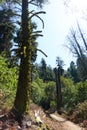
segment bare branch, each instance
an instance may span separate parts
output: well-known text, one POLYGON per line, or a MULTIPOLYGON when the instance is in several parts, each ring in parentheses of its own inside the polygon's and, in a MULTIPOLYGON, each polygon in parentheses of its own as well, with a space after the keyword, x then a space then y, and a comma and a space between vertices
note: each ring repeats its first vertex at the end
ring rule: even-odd
POLYGON ((32 0, 27 3, 29 4, 31 4, 37 6, 39 5, 35 3, 32 3, 36 0, 32 0))
POLYGON ((21 15, 16 13, 13 14, 19 17, 21 17, 21 15))
POLYGON ((82 57, 83 55, 83 53, 81 48, 79 44, 75 34, 72 34, 73 37, 78 48, 81 55, 82 57))
POLYGON ((43 35, 41 34, 34 34, 31 36, 34 36, 39 37, 39 36, 43 37, 43 35))
POLYGON ((70 37, 67 37, 70 42, 71 47, 68 47, 72 53, 78 56, 79 58, 80 56, 80 54, 76 46, 75 47, 74 41, 72 41, 70 37), (74 51, 73 52, 73 50, 74 50, 74 51))
POLYGON ((38 6, 38 4, 33 3, 29 3, 33 5, 38 6))
POLYGON ((48 57, 42 50, 37 48, 37 51, 39 51, 47 57, 48 57))
POLYGON ((34 14, 32 13, 36 10, 31 10, 33 11, 28 12, 28 14, 34 14))
POLYGON ((20 11, 21 11, 23 10, 17 7, 14 8, 17 9, 20 11))
POLYGON ((14 4, 15 3, 22 7, 22 4, 16 0, 14 0, 14 4))
POLYGON ((44 27, 44 23, 43 19, 42 19, 37 15, 42 13, 45 14, 47 12, 41 11, 40 12, 32 13, 32 14, 29 19, 30 19, 35 16, 40 19, 43 25, 43 29, 44 27))
POLYGON ((31 0, 27 3, 31 3, 35 0, 31 0))
POLYGON ((83 34, 79 25, 77 21, 78 28, 82 39, 86 49, 87 51, 87 44, 83 34))
POLYGON ((32 33, 42 33, 42 31, 35 31, 32 33))

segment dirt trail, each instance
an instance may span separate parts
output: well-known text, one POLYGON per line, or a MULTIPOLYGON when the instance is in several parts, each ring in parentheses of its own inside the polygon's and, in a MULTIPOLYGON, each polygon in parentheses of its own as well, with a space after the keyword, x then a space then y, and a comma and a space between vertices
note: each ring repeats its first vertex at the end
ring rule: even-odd
POLYGON ((80 127, 74 123, 71 122, 59 116, 53 115, 55 114, 50 114, 51 118, 52 118, 61 123, 63 128, 63 130, 86 130, 84 128, 80 127))

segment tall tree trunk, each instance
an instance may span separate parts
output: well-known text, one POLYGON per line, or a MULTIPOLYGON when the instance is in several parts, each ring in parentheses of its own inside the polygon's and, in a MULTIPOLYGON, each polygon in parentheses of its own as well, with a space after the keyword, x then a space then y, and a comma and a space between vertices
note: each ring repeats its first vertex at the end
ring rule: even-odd
POLYGON ((61 87, 60 74, 60 67, 57 67, 59 68, 55 70, 56 78, 56 85, 57 99, 57 111, 60 115, 61 113, 62 100, 61 87))
POLYGON ((21 54, 21 60, 19 74, 18 85, 17 89, 16 96, 14 103, 14 107, 13 107, 12 111, 17 120, 19 120, 23 117, 22 116, 29 113, 30 98, 31 84, 31 46, 30 31, 29 27, 28 14, 28 0, 22 0, 22 39, 21 54))

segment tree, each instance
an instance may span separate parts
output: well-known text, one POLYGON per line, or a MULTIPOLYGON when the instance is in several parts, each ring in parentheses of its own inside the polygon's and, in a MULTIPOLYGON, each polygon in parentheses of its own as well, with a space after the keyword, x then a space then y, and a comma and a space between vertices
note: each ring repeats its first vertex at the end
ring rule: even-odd
POLYGON ((41 80, 42 78, 45 83, 46 80, 46 70, 47 66, 45 61, 42 57, 40 68, 40 74, 41 80))
MULTIPOLYGON (((37 15, 41 13, 46 13, 43 11, 38 12, 32 11, 30 11, 29 6, 31 4, 37 6, 42 7, 43 3, 47 1, 43 0, 30 0, 32 1, 24 0, 21 1, 21 0, 18 1, 16 0, 10 1, 12 0, 7 0, 7 2, 12 3, 12 7, 15 5, 13 4, 21 6, 22 6, 21 23, 22 21, 21 25, 22 33, 21 48, 20 65, 19 74, 17 90, 15 99, 14 104, 11 111, 10 110, 9 116, 13 116, 14 114, 15 120, 16 120, 21 123, 22 120, 24 116, 29 113, 30 100, 31 86, 31 74, 32 62, 31 60, 33 47, 32 43, 32 39, 34 35, 38 35, 43 36, 41 35, 40 34, 41 31, 37 32, 37 31, 32 33, 30 22, 31 19, 35 16, 41 20, 44 26, 44 23, 42 19, 37 15), (21 2, 23 3, 20 3, 21 2)), ((39 50, 39 51, 43 52, 40 50, 39 50)), ((20 15, 19 13, 18 16, 20 15)), ((2 2, 1 0, 0 2, 2 2)))
MULTIPOLYGON (((21 57, 21 43, 22 35, 21 28, 18 28, 17 32, 16 30, 16 36, 14 38, 15 45, 14 46, 16 47, 11 50, 14 52, 13 58, 14 57, 13 59, 15 59, 15 63, 17 64, 21 57)), ((31 41, 32 39, 31 43, 32 41, 32 46, 33 46, 32 50, 32 54, 31 59, 33 65, 33 61, 34 63, 37 57, 37 50, 38 42, 36 41, 39 36, 40 35, 33 35, 31 41)), ((31 29, 32 34, 33 32, 33 31, 37 29, 37 27, 36 23, 31 21, 30 23, 31 29)), ((19 25, 21 24, 20 22, 19 25)), ((38 31, 37 30, 37 32, 38 32, 38 31)))
POLYGON ((13 39, 14 35, 13 34, 15 30, 15 26, 13 25, 12 20, 11 20, 14 15, 12 10, 8 7, 9 6, 5 4, 4 7, 2 5, 2 9, 0 11, 0 54, 3 52, 5 52, 7 58, 10 59, 11 57, 11 49, 13 45, 12 46, 12 41, 11 40, 13 39))
POLYGON ((61 86, 61 84, 60 77, 63 71, 62 65, 63 67, 63 61, 59 58, 61 57, 57 57, 56 61, 58 68, 55 68, 54 72, 55 70, 56 81, 56 85, 57 99, 57 111, 60 115, 61 113, 62 99, 61 86))
MULTIPOLYGON (((32 45, 32 35, 36 35, 34 34, 36 33, 32 34, 31 32, 31 28, 29 18, 30 20, 33 16, 37 16, 40 20, 41 19, 38 15, 40 12, 37 13, 38 12, 32 12, 34 11, 29 12, 28 10, 29 10, 28 6, 30 3, 34 5, 41 6, 41 3, 45 1, 41 0, 43 1, 39 0, 37 0, 28 2, 28 0, 22 0, 22 14, 21 18, 22 24, 21 29, 22 27, 22 33, 21 50, 21 56, 20 67, 19 74, 18 85, 15 99, 13 108, 12 109, 10 113, 12 115, 14 115, 15 119, 20 122, 21 122, 22 118, 23 120, 24 115, 28 114, 29 112, 30 101, 31 85, 31 70, 32 64, 31 59, 33 46, 32 45), (29 16, 30 14, 31 12, 31 16, 29 16)), ((15 2, 19 4, 19 2, 17 1, 15 2)), ((41 12, 41 13, 45 13, 43 12, 41 12)))
POLYGON ((36 71, 37 71, 40 78, 43 79, 44 82, 55 81, 55 76, 54 71, 51 66, 46 64, 46 62, 42 57, 42 59, 39 65, 37 64, 34 66, 36 67, 36 71))
POLYGON ((80 28, 79 24, 77 24, 78 26, 78 31, 76 32, 73 30, 71 30, 71 36, 68 36, 68 40, 70 41, 70 47, 69 47, 73 54, 76 55, 77 59, 77 70, 80 80, 86 80, 87 78, 87 66, 86 68, 87 64, 87 61, 86 63, 87 59, 87 45, 83 32, 82 34, 82 30, 80 28))
POLYGON ((67 71, 69 71, 66 73, 70 73, 70 75, 72 79, 74 82, 74 83, 79 82, 80 78, 79 80, 77 69, 75 63, 72 61, 71 60, 70 66, 67 71))
POLYGON ((49 81, 55 81, 55 77, 54 70, 51 68, 50 64, 48 67, 47 65, 46 72, 47 77, 46 75, 47 78, 46 79, 47 83, 49 81))

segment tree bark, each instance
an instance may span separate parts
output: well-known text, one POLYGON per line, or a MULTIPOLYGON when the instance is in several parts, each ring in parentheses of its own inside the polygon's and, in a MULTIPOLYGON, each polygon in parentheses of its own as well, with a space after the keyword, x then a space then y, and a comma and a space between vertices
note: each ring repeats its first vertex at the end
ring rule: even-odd
POLYGON ((28 0, 22 0, 22 39, 21 54, 20 68, 19 72, 19 76, 17 90, 15 99, 13 109, 12 107, 12 112, 16 119, 16 120, 20 120, 22 117, 24 115, 29 113, 30 98, 31 86, 31 39, 29 26, 28 15, 28 0))
POLYGON ((60 67, 57 69, 56 70, 55 74, 56 72, 56 85, 57 99, 57 111, 60 115, 61 113, 62 100, 61 87, 60 74, 60 67))

